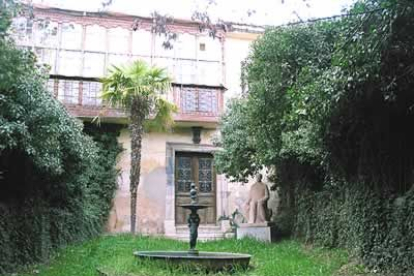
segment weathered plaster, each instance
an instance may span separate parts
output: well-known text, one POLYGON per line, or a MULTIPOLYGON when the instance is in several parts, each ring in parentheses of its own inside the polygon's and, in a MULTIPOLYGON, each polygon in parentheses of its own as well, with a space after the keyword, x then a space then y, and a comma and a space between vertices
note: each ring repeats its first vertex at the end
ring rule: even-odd
POLYGON ((129 181, 130 159, 130 138, 128 129, 123 129, 118 137, 118 141, 124 149, 120 155, 118 161, 117 168, 120 169, 120 174, 118 178, 118 188, 115 195, 113 205, 110 216, 107 228, 111 232, 126 232, 130 230, 130 225, 129 221, 130 217, 130 207, 129 181))
MULTIPOLYGON (((203 129, 201 137, 201 141, 200 145, 194 145, 192 141, 192 133, 190 128, 182 128, 172 133, 157 133, 153 132, 145 134, 143 138, 142 149, 141 172, 140 184, 138 189, 137 218, 138 232, 145 234, 165 234, 164 225, 165 217, 174 218, 174 196, 171 192, 171 185, 174 186, 171 177, 171 173, 173 176, 173 158, 171 158, 171 153, 167 153, 167 144, 184 145, 184 150, 187 148, 193 151, 201 151, 206 147, 212 147, 211 140, 216 130, 211 130, 203 129), (173 206, 167 209, 166 206, 173 206)), ((118 164, 121 172, 118 182, 119 187, 114 200, 114 206, 109 221, 108 230, 111 232, 124 232, 129 231, 130 225, 129 177, 130 163, 130 138, 128 129, 123 129, 118 140, 122 145, 124 150, 121 154, 118 164)))

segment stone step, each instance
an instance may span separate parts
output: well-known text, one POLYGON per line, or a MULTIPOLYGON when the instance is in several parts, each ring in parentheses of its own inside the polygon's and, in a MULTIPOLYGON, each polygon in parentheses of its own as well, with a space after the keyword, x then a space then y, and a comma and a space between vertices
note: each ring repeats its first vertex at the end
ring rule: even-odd
MULTIPOLYGON (((224 238, 224 234, 222 233, 199 233, 198 236, 198 240, 202 241, 205 240, 223 239, 224 238)), ((187 233, 179 233, 181 234, 176 234, 174 238, 182 240, 189 240, 189 234, 187 233)))
MULTIPOLYGON (((198 240, 203 241, 210 240, 223 239, 224 237, 224 233, 220 231, 220 228, 215 228, 213 229, 199 229, 198 234, 198 240)), ((187 229, 177 229, 176 233, 172 238, 180 240, 188 241, 189 239, 189 230, 187 229)))
MULTIPOLYGON (((222 234, 220 235, 199 235, 198 237, 198 241, 204 241, 215 240, 219 240, 224 238, 224 235, 222 234)), ((185 235, 177 235, 173 238, 182 241, 189 241, 189 236, 185 235)))
MULTIPOLYGON (((200 225, 199 228, 199 232, 204 230, 209 231, 221 231, 221 227, 217 225, 200 225)), ((188 231, 188 226, 186 225, 178 225, 180 226, 176 226, 176 231, 188 231)))
MULTIPOLYGON (((198 240, 201 241, 211 240, 222 239, 224 238, 224 234, 222 231, 221 227, 218 225, 200 225, 198 231, 198 240)), ((188 241, 189 239, 189 230, 187 225, 178 225, 175 229, 175 234, 171 235, 167 235, 167 237, 184 241, 188 241)))
MULTIPOLYGON (((219 237, 224 236, 224 233, 220 232, 212 231, 199 231, 198 233, 198 237, 210 236, 215 237, 219 237)), ((186 232, 182 231, 175 233, 175 236, 180 236, 189 237, 189 233, 187 230, 186 232)))

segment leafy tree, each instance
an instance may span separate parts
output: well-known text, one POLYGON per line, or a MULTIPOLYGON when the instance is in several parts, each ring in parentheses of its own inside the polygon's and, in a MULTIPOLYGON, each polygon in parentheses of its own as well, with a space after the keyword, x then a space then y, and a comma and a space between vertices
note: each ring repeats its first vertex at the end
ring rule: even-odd
POLYGON ((174 105, 162 98, 162 94, 170 88, 171 79, 168 75, 166 70, 152 66, 147 65, 144 61, 136 61, 129 66, 113 67, 108 76, 102 79, 103 85, 102 99, 113 107, 124 109, 129 115, 130 122, 129 127, 131 134, 131 163, 130 180, 131 206, 131 232, 135 234, 136 225, 137 188, 138 189, 140 178, 140 171, 142 139, 146 119, 152 118, 147 127, 162 129, 170 127, 173 123, 172 114, 176 109, 174 105))
POLYGON ((331 247, 336 246, 346 247, 371 268, 401 271, 411 271, 414 266, 412 246, 414 223, 413 209, 414 191, 414 132, 413 128, 414 84, 414 47, 414 2, 405 0, 361 0, 348 12, 348 16, 335 21, 321 22, 269 29, 254 45, 246 66, 247 79, 249 92, 241 104, 232 106, 222 121, 222 145, 224 149, 216 160, 224 172, 236 178, 247 169, 251 175, 255 168, 246 164, 245 160, 255 161, 255 166, 276 166, 276 177, 272 178, 280 188, 282 207, 288 206, 288 220, 286 224, 297 237, 331 247), (244 158, 231 155, 237 153, 236 149, 243 149, 244 158))
POLYGON ((257 171, 261 166, 254 159, 256 150, 252 135, 249 134, 252 128, 247 112, 247 103, 245 99, 233 99, 229 105, 226 113, 222 117, 220 125, 220 130, 222 135, 219 141, 217 141, 220 146, 224 146, 224 151, 218 151, 215 155, 215 161, 218 168, 225 173, 227 177, 235 181, 239 181, 243 182, 247 181, 247 177, 253 172, 257 171))
POLYGON ((242 173, 244 178, 262 166, 271 166, 292 156, 301 158, 303 162, 321 162, 322 146, 318 134, 319 128, 316 122, 320 120, 322 104, 325 94, 324 90, 315 89, 323 83, 324 68, 329 68, 332 54, 334 50, 334 38, 338 28, 336 23, 323 22, 317 24, 289 26, 268 29, 262 38, 256 41, 253 46, 252 53, 247 60, 245 68, 245 73, 249 91, 245 98, 234 104, 229 106, 229 110, 222 119, 221 136, 221 141, 224 151, 218 154, 216 159, 219 168, 229 175, 239 180, 242 173), (235 154, 235 148, 242 154, 243 158, 235 154), (243 131, 244 135, 240 135, 239 131, 243 131))
POLYGON ((119 134, 117 128, 106 128, 104 133, 96 132, 96 127, 88 128, 88 132, 94 139, 84 133, 83 124, 68 114, 64 107, 46 88, 48 77, 42 65, 37 64, 35 55, 28 50, 17 47, 8 35, 9 30, 3 29, 9 26, 16 7, 12 1, 0 1, 0 162, 0 247, 2 252, 0 256, 0 275, 12 273, 22 266, 45 260, 57 249, 76 241, 82 241, 100 234, 107 220, 116 186, 117 171, 115 167, 116 159, 120 149, 116 138, 119 134))

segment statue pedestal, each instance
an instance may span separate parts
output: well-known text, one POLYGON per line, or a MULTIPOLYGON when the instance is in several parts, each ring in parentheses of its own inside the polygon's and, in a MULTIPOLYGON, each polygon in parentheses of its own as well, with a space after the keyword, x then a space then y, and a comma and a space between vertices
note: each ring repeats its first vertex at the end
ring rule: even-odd
POLYGON ((266 222, 264 223, 246 223, 240 224, 238 228, 237 229, 237 239, 241 239, 247 237, 256 239, 260 241, 269 242, 270 242, 275 239, 274 235, 274 231, 272 231, 274 228, 274 223, 270 222, 266 222))

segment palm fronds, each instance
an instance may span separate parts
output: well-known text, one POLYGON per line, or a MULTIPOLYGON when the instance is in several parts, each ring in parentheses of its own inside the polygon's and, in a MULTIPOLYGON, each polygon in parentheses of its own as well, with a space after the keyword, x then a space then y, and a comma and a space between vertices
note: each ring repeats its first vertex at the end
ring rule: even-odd
MULTIPOLYGON (((106 77, 101 80, 103 84, 103 92, 101 96, 104 102, 111 106, 111 107, 123 109, 128 112, 134 102, 145 101, 145 103, 140 106, 150 106, 146 112, 147 113, 151 112, 155 114, 155 118, 161 118, 164 116, 157 116, 158 112, 163 113, 167 112, 167 107, 169 103, 160 103, 164 100, 161 100, 160 95, 166 93, 170 88, 171 84, 171 80, 166 69, 148 65, 145 61, 139 60, 128 66, 112 66, 107 77, 106 77)), ((174 110, 171 105, 170 111, 174 110)))

